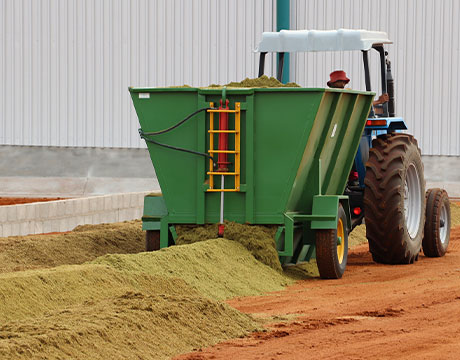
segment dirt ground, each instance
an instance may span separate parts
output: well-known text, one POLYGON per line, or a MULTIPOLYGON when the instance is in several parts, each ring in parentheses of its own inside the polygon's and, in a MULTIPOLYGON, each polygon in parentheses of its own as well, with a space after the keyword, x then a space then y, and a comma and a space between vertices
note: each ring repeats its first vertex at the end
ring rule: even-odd
POLYGON ((267 331, 255 333, 246 338, 227 341, 209 348, 174 358, 183 360, 214 359, 304 359, 308 357, 326 359, 367 359, 371 358, 386 359, 402 358, 429 359, 458 359, 460 351, 460 226, 452 230, 448 254, 442 258, 427 258, 422 255, 415 265, 387 266, 373 263, 367 245, 361 245, 351 250, 345 275, 341 280, 309 280, 301 281, 281 291, 262 296, 238 298, 227 301, 228 304, 244 313, 266 320, 267 331))
POLYGON ((65 200, 65 198, 24 198, 0 197, 0 206, 11 205, 24 204, 28 203, 41 202, 53 201, 58 200, 65 200))

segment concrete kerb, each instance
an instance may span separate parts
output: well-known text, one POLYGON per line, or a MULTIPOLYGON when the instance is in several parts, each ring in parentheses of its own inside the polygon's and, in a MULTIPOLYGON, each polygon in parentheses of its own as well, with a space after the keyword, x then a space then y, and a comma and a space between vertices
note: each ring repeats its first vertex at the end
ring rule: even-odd
POLYGON ((77 225, 90 224, 111 223, 137 219, 142 218, 144 197, 152 191, 144 191, 77 198, 45 202, 41 202, 4 206, 0 206, 0 237, 17 236, 55 232, 72 231, 77 225))

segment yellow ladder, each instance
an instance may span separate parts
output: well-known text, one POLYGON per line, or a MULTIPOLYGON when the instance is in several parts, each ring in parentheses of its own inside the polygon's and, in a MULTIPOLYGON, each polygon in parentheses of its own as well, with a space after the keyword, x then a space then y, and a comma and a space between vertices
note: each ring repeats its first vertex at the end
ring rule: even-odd
MULTIPOLYGON (((213 162, 210 158, 209 167, 210 171, 206 172, 209 176, 209 188, 207 192, 240 192, 240 110, 240 103, 236 101, 234 110, 214 109, 207 110, 210 114, 210 124, 208 132, 210 136, 209 140, 210 148, 207 152, 212 156, 215 154, 221 153, 234 154, 234 172, 223 172, 213 171, 213 162), (214 130, 214 113, 235 113, 235 130, 214 130), (218 150, 214 149, 214 134, 222 133, 235 134, 235 141, 234 150, 218 150), (214 175, 234 176, 234 188, 222 189, 214 188, 214 175)), ((210 102, 210 107, 214 106, 214 102, 210 102)))

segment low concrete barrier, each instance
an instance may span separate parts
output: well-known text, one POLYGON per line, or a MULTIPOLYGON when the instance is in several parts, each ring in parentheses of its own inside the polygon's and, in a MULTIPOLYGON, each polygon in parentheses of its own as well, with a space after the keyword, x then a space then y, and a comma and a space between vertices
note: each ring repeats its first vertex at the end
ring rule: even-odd
POLYGON ((70 231, 79 225, 88 224, 111 223, 142 218, 143 208, 144 196, 152 192, 134 192, 132 193, 114 194, 44 202, 3 206, 0 206, 0 237, 70 231))

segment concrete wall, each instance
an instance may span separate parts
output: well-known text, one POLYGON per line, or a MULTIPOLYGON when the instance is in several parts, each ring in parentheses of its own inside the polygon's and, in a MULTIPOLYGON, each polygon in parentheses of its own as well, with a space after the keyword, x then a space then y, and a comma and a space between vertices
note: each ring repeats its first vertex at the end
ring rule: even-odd
POLYGON ((0 206, 0 237, 70 231, 79 225, 90 224, 110 223, 136 219, 140 219, 142 215, 145 192, 140 193, 134 193, 116 194, 64 200, 17 205, 4 206, 0 206))

